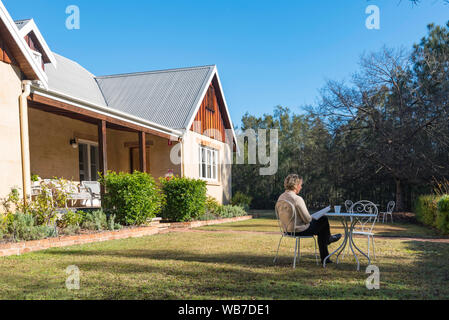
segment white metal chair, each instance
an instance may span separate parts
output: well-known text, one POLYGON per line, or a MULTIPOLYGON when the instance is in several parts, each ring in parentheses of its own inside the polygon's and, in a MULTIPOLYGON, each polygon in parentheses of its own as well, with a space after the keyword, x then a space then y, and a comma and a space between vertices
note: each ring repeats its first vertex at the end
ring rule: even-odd
POLYGON ((281 238, 278 247, 276 256, 274 259, 273 263, 276 263, 278 256, 281 243, 284 237, 288 238, 292 238, 296 239, 294 261, 293 268, 296 268, 297 255, 301 260, 300 243, 301 239, 313 238, 315 245, 315 257, 317 265, 319 265, 318 259, 317 248, 317 241, 315 236, 299 236, 295 229, 297 225, 297 215, 295 206, 291 202, 284 200, 280 200, 276 205, 275 210, 281 233, 281 238))
POLYGON ((346 213, 349 213, 351 208, 353 204, 354 203, 350 200, 347 200, 345 203, 346 213))
POLYGON ((393 213, 395 206, 395 201, 390 201, 387 206, 387 211, 385 212, 381 212, 379 213, 383 215, 383 218, 382 223, 385 223, 385 218, 387 215, 387 223, 388 221, 388 214, 391 218, 391 222, 393 223, 393 213))
POLYGON ((368 257, 370 257, 370 239, 372 243, 374 258, 376 258, 375 250, 374 235, 373 231, 376 223, 379 217, 378 216, 379 212, 377 206, 373 203, 367 200, 364 200, 354 203, 350 209, 349 213, 362 214, 373 214, 377 216, 373 219, 372 217, 357 217, 355 218, 357 221, 352 234, 357 235, 367 236, 368 240, 368 257))
POLYGON ((93 208, 94 204, 94 200, 97 200, 101 201, 101 186, 99 182, 95 181, 83 181, 82 183, 81 181, 81 186, 91 194, 91 205, 93 208))

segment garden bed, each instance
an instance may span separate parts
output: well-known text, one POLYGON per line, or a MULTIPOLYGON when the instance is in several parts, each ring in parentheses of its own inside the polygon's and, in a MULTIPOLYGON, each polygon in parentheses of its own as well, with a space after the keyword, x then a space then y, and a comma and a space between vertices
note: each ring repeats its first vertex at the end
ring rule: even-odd
POLYGON ((20 255, 26 253, 44 250, 57 247, 66 247, 76 245, 99 242, 131 238, 136 238, 169 232, 172 230, 182 228, 193 228, 217 224, 235 222, 252 219, 252 216, 244 216, 242 217, 236 217, 217 220, 199 221, 180 223, 155 223, 154 225, 145 227, 130 227, 117 231, 87 231, 77 235, 64 236, 33 241, 28 241, 13 243, 8 243, 0 244, 0 257, 5 256, 20 255))

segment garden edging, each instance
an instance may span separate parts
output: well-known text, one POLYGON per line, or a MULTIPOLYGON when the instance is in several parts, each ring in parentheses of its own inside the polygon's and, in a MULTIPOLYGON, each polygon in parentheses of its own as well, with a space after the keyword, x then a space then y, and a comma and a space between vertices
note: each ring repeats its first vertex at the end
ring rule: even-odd
POLYGON ((117 231, 107 231, 99 233, 82 235, 68 236, 32 241, 27 241, 15 243, 0 244, 0 257, 19 255, 26 253, 40 251, 52 248, 61 247, 67 247, 77 245, 123 239, 132 238, 136 238, 170 232, 172 230, 183 228, 195 228, 204 226, 249 220, 253 218, 252 216, 244 216, 242 217, 238 217, 216 220, 202 221, 198 221, 182 223, 161 223, 153 226, 130 229, 125 229, 117 231))

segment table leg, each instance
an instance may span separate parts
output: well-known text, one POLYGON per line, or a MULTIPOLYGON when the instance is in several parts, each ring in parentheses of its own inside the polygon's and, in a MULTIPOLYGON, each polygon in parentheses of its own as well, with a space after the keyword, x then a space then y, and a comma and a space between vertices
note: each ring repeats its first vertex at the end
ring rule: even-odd
MULTIPOLYGON (((345 217, 342 222, 343 225, 345 230, 345 238, 343 242, 339 247, 339 248, 326 257, 323 262, 323 267, 326 268, 327 259, 328 260, 329 260, 331 256, 332 256, 338 252, 340 252, 339 255, 341 254, 343 248, 343 251, 347 243, 349 233, 348 230, 347 225, 345 217)), ((338 260, 338 255, 337 257, 337 262, 338 260)))
POLYGON ((344 227, 345 234, 343 242, 341 246, 341 250, 338 252, 337 257, 336 263, 338 264, 339 262, 339 258, 341 254, 346 248, 349 237, 349 234, 348 229, 349 231, 348 225, 345 217, 342 221, 342 223, 344 227))

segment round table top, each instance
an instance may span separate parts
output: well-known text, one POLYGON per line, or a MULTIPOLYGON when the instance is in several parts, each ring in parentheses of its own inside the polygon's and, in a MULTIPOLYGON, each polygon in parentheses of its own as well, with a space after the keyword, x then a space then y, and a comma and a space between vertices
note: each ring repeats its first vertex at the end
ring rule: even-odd
POLYGON ((330 212, 326 214, 326 216, 335 217, 374 217, 378 216, 376 214, 360 213, 334 213, 330 212))

